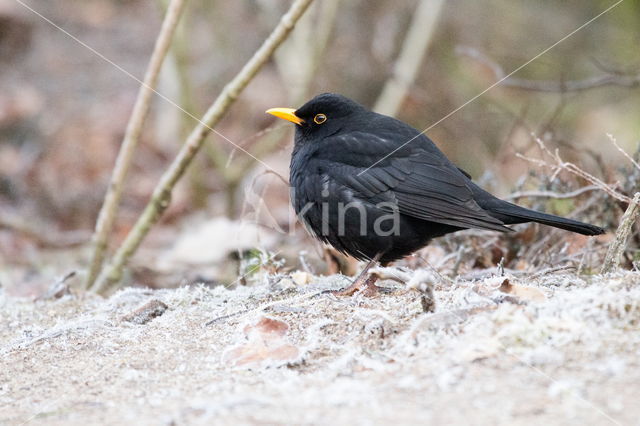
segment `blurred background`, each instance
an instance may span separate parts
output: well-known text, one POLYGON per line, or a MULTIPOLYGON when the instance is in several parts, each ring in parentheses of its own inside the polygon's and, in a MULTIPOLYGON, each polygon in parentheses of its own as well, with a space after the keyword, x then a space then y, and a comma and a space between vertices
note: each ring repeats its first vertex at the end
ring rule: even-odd
MULTIPOLYGON (((326 254, 297 224, 289 206, 287 180, 292 127, 263 113, 268 107, 297 106, 320 92, 339 92, 373 108, 394 115, 421 130, 434 125, 427 133, 452 160, 500 197, 524 190, 573 191, 589 183, 563 172, 557 175, 515 155, 542 158, 534 133, 553 151, 628 195, 638 188, 633 166, 612 143, 609 133, 630 156, 636 154, 640 133, 640 2, 627 0, 523 68, 512 77, 440 122, 445 116, 612 5, 613 1, 452 0, 448 1, 317 0, 276 55, 243 92, 216 130, 255 155, 280 174, 265 173, 265 167, 213 134, 173 196, 172 205, 131 262, 126 282, 150 286, 166 286, 197 282, 233 284, 246 266, 268 254, 274 269, 304 269, 314 273, 335 272, 341 268, 326 261, 326 254)), ((38 294, 54 277, 85 268, 90 254, 88 245, 139 85, 136 81, 14 0, 0 0, 0 284, 21 295, 38 294)), ((189 1, 157 90, 199 118, 272 30, 291 2, 283 0, 189 1)), ((166 6, 166 0, 31 0, 25 3, 134 76, 142 79, 166 6)), ((156 97, 126 186, 111 246, 116 247, 124 238, 148 200, 157 181, 196 122, 174 106, 156 97)), ((596 199, 593 190, 570 199, 523 198, 518 202, 562 214, 576 213, 576 217, 614 228, 625 206, 601 194, 596 199)), ((501 239, 498 255, 489 250, 485 267, 505 256, 507 242, 501 239)), ((453 236, 442 244, 444 254, 457 247, 453 236)), ((637 255, 637 235, 628 257, 630 268, 637 255)), ((513 268, 528 268, 518 263, 518 250, 509 259, 513 268)), ((337 259, 346 273, 354 268, 342 259, 337 259)), ((527 261, 539 267, 549 260, 527 261)), ((587 243, 577 239, 575 250, 587 243)))

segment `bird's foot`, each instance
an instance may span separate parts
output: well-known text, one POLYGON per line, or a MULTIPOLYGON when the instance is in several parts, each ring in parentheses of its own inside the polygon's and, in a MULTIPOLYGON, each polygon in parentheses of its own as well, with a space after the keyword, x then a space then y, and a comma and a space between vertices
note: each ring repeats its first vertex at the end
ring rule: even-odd
POLYGON ((433 290, 433 282, 439 281, 430 270, 421 270, 412 271, 402 268, 379 267, 371 269, 370 275, 376 275, 382 279, 394 280, 404 285, 404 292, 415 291, 419 293, 422 307, 424 312, 434 312, 436 308, 436 302, 433 290))
POLYGON ((368 274, 363 276, 358 277, 352 284, 345 288, 341 290, 336 290, 331 293, 337 296, 351 296, 357 292, 361 292, 365 296, 369 297, 373 297, 377 295, 380 291, 381 287, 376 286, 375 284, 378 279, 378 274, 368 274))

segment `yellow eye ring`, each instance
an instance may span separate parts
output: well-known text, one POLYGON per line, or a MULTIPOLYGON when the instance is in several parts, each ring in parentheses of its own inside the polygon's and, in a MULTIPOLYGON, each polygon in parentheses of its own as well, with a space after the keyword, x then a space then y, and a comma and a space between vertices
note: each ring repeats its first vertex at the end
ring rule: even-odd
POLYGON ((322 114, 316 114, 313 120, 316 124, 320 124, 324 123, 327 119, 326 115, 322 114))

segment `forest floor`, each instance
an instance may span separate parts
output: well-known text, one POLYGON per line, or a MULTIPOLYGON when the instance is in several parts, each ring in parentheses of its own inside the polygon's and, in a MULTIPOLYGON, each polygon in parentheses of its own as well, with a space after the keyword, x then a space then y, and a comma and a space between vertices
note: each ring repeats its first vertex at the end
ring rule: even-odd
POLYGON ((453 282, 433 277, 433 297, 388 280, 383 282, 389 290, 375 297, 355 296, 341 299, 325 291, 346 285, 345 277, 265 276, 258 285, 234 288, 194 286, 168 290, 124 289, 108 298, 74 293, 47 300, 31 300, 0 294, 0 424, 214 424, 510 424, 637 424, 640 413, 640 272, 627 272, 612 275, 583 277, 558 273, 513 277, 489 277, 453 282))

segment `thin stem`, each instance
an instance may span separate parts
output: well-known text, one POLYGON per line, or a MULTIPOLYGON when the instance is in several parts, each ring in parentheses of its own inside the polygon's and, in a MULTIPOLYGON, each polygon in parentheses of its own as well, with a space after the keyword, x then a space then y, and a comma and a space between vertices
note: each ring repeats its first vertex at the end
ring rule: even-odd
POLYGON ((404 41, 392 75, 386 83, 373 109, 383 114, 392 116, 396 114, 415 79, 434 32, 440 12, 444 4, 444 0, 420 0, 404 41))
POLYGON ((242 91, 269 59, 277 48, 288 36, 297 22, 307 9, 313 0, 296 0, 270 35, 237 75, 226 85, 221 93, 189 136, 175 159, 161 178, 153 193, 150 201, 136 223, 115 255, 112 262, 99 277, 93 287, 93 291, 102 292, 115 288, 121 280, 124 267, 130 258, 135 252, 153 225, 157 223, 163 213, 169 205, 173 189, 191 162, 206 138, 238 97, 242 91))
POLYGON ((464 55, 484 65, 491 70, 494 75, 495 80, 500 81, 500 86, 505 87, 529 91, 548 93, 558 93, 579 92, 607 86, 616 86, 632 88, 640 86, 640 73, 632 74, 624 74, 616 72, 608 72, 602 75, 579 80, 557 81, 552 81, 530 80, 508 76, 502 67, 488 56, 474 48, 466 46, 461 46, 456 49, 457 53, 464 55))
POLYGON ((108 243, 108 237, 111 233, 121 198, 124 182, 131 164, 135 150, 139 140, 145 120, 148 114, 151 101, 158 79, 161 68, 168 51, 179 20, 186 4, 186 0, 172 0, 168 8, 159 34, 142 84, 139 91, 114 168, 104 201, 98 217, 92 243, 93 251, 88 273, 85 282, 85 288, 92 286, 102 267, 108 243))

